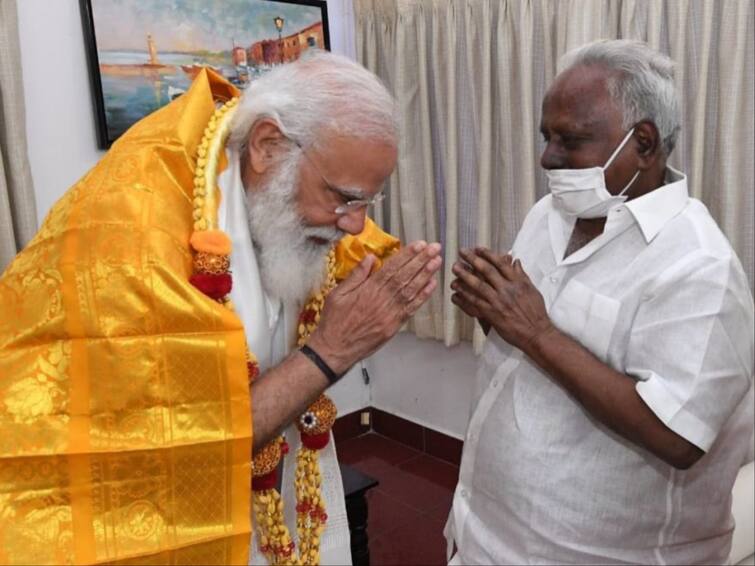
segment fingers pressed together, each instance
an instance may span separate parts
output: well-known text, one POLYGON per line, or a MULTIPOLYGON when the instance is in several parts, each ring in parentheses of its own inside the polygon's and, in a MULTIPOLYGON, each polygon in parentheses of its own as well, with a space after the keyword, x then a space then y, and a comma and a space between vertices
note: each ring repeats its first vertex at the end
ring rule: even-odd
POLYGON ((375 277, 377 284, 387 287, 392 293, 398 296, 408 314, 412 314, 425 302, 437 285, 437 280, 433 277, 442 265, 442 259, 439 254, 441 249, 440 244, 418 241, 410 244, 389 261, 381 271, 375 277))

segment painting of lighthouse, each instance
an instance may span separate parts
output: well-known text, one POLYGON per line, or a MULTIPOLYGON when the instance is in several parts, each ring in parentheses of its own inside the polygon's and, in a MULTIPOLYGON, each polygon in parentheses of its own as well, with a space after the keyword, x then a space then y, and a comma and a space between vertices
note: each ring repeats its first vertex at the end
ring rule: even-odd
POLYGON ((329 49, 327 10, 325 0, 226 0, 220 1, 192 0, 80 0, 97 119, 99 146, 106 149, 136 121, 165 105, 185 91, 202 68, 209 67, 242 90, 262 75, 277 66, 296 59, 309 48, 329 49))

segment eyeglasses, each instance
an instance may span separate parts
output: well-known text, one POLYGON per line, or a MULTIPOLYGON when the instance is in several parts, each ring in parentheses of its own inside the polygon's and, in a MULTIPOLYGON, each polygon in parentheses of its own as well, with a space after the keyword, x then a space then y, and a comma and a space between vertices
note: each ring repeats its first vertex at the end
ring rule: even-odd
POLYGON ((377 204, 384 200, 385 194, 381 192, 370 198, 354 198, 348 193, 351 191, 360 191, 360 189, 341 189, 334 186, 328 181, 314 161, 310 157, 305 149, 297 142, 297 141, 292 140, 319 175, 327 188, 343 199, 349 199, 334 209, 334 214, 343 215, 354 212, 368 206, 372 206, 377 204))
MULTIPOLYGON (((334 213, 340 215, 344 215, 361 209, 369 206, 373 206, 381 202, 385 199, 385 194, 381 192, 368 199, 357 199, 349 200, 343 204, 335 208, 334 213)), ((333 188, 329 186, 333 191, 333 188)))

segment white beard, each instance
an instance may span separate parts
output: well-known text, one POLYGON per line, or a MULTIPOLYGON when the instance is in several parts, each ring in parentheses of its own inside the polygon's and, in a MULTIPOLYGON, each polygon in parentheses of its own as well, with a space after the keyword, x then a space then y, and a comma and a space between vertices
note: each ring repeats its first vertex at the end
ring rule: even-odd
POLYGON ((268 295, 287 303, 303 304, 313 292, 318 291, 324 283, 326 274, 326 256, 332 245, 343 237, 344 233, 334 227, 309 227, 304 225, 301 217, 297 212, 294 198, 298 171, 299 156, 294 154, 280 162, 279 169, 252 191, 247 189, 248 214, 252 239, 258 254, 262 283, 268 295), (316 237, 328 240, 326 245, 317 245, 308 237, 316 237))

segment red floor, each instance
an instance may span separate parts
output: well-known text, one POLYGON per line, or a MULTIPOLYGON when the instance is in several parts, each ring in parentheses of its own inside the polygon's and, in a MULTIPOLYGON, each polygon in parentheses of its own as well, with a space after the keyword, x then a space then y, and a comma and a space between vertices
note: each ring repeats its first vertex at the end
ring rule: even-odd
POLYGON ((442 532, 451 505, 453 492, 458 476, 458 467, 427 455, 397 442, 374 433, 337 443, 338 459, 379 480, 379 486, 368 493, 368 533, 370 544, 370 561, 373 566, 388 565, 446 565, 445 552, 446 544, 442 532))

